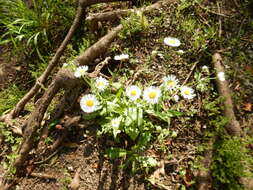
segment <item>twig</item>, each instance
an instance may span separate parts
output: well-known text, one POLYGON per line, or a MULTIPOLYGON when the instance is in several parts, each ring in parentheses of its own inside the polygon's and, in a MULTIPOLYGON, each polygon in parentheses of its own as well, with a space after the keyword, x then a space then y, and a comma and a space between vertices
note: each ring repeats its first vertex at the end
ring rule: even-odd
POLYGON ((195 62, 191 68, 189 73, 186 78, 182 84, 183 87, 188 81, 196 67, 198 63, 199 62, 195 62))
POLYGON ((108 64, 110 59, 112 58, 108 57, 103 60, 105 61, 100 62, 95 68, 95 70, 91 73, 88 74, 88 76, 92 78, 96 78, 99 74, 104 66, 108 64))
POLYGON ((58 178, 54 176, 49 174, 43 173, 31 172, 33 173, 28 174, 33 177, 42 178, 55 180, 58 178))
MULTIPOLYGON (((218 35, 220 39, 222 35, 222 25, 221 16, 219 16, 219 32, 218 35)), ((217 6, 219 14, 221 11, 218 0, 217 2, 217 6)))
POLYGON ((57 154, 59 153, 62 148, 61 147, 58 149, 46 158, 43 160, 32 163, 35 165, 38 165, 43 164, 47 162, 57 154))
POLYGON ((123 16, 127 16, 130 12, 134 11, 134 9, 128 9, 124 10, 117 10, 108 12, 100 13, 90 14, 86 19, 87 22, 91 22, 92 23, 102 21, 114 20, 123 16))
POLYGON ((218 13, 210 10, 205 7, 204 7, 200 4, 198 4, 198 6, 208 12, 216 15, 225 17, 229 18, 231 16, 228 15, 224 15, 226 14, 220 13, 218 11, 218 13))

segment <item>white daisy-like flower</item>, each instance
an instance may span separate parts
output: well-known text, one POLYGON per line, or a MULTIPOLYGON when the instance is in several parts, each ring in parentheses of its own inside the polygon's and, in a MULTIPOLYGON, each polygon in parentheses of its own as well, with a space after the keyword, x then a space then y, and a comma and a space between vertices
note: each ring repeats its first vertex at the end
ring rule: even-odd
POLYGON ((100 76, 101 77, 96 78, 95 85, 96 88, 100 91, 104 91, 107 87, 109 84, 108 80, 107 80, 104 78, 100 76))
POLYGON ((178 95, 174 95, 173 99, 174 99, 175 102, 178 102, 179 100, 179 96, 178 95))
POLYGON ((83 111, 87 113, 89 113, 93 112, 97 110, 99 105, 99 101, 97 100, 95 95, 91 94, 86 94, 88 95, 83 96, 80 101, 80 106, 83 111))
POLYGON ((111 124, 113 128, 119 128, 121 120, 121 117, 116 117, 118 118, 115 118, 111 120, 111 124))
POLYGON ((191 87, 183 86, 180 88, 181 94, 185 99, 191 99, 195 97, 196 95, 195 96, 194 91, 191 87))
POLYGON ((80 78, 82 76, 86 75, 88 70, 88 66, 84 65, 86 66, 81 66, 76 68, 74 75, 75 77, 80 78))
POLYGON ((134 85, 130 86, 129 85, 126 89, 126 93, 129 98, 133 101, 137 100, 141 95, 141 90, 138 86, 134 85))
POLYGON ((168 76, 163 78, 163 86, 167 89, 171 91, 176 88, 178 87, 178 82, 179 82, 176 78, 176 76, 172 75, 168 75, 168 76))
POLYGON ((225 81, 225 73, 223 72, 219 72, 217 75, 219 80, 221 81, 225 81))
POLYGON ((114 56, 114 60, 120 60, 120 61, 129 59, 129 55, 127 54, 120 54, 122 55, 118 55, 114 56))
POLYGON ((177 53, 182 54, 186 53, 183 51, 185 50, 178 50, 177 53))
POLYGON ((63 68, 67 68, 69 65, 66 63, 65 62, 62 66, 63 68))
POLYGON ((205 65, 203 66, 201 67, 203 68, 201 68, 203 72, 209 72, 209 67, 205 65))
POLYGON ((159 99, 161 95, 161 91, 160 88, 152 86, 151 86, 147 88, 146 88, 143 93, 143 99, 149 103, 154 104, 158 103, 159 99))
POLYGON ((172 37, 168 37, 164 38, 164 43, 169 46, 173 47, 177 47, 181 45, 181 43, 179 39, 172 37))

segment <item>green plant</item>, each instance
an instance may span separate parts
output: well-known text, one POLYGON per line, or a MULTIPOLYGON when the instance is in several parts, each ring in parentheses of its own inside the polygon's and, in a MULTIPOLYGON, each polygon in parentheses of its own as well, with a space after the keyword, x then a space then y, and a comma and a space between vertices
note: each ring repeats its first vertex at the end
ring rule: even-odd
POLYGON ((15 137, 12 133, 12 132, 7 129, 4 123, 0 123, 0 134, 3 135, 4 139, 4 142, 10 146, 12 152, 10 154, 6 155, 5 159, 3 163, 3 166, 6 171, 7 169, 7 175, 10 179, 16 173, 16 169, 13 167, 12 166, 13 162, 14 162, 18 155, 17 153, 19 145, 20 145, 22 138, 20 137, 15 137))
POLYGON ((33 0, 31 8, 25 4, 23 0, 0 0, 0 29, 4 31, 4 33, 0 39, 1 40, 0 44, 12 42, 15 48, 20 48, 24 52, 30 55, 35 52, 39 57, 39 58, 43 60, 42 52, 47 51, 49 47, 54 47, 54 43, 55 39, 62 38, 62 34, 68 29, 71 24, 71 21, 73 17, 74 10, 72 4, 66 1, 63 2, 59 0, 54 1, 50 0, 33 0))
POLYGON ((8 111, 14 107, 17 103, 23 96, 25 92, 19 88, 15 85, 9 87, 8 88, 3 90, 4 91, 0 91, 0 115, 4 114, 3 113, 8 111))
MULTIPOLYGON (((144 169, 147 172, 158 163, 155 158, 154 158, 144 152, 149 148, 153 142, 162 144, 168 137, 175 138, 178 134, 174 131, 169 129, 171 118, 176 117, 184 116, 184 113, 178 111, 168 107, 166 104, 169 101, 176 103, 173 98, 173 96, 178 87, 178 81, 175 76, 169 76, 164 78, 164 81, 160 87, 153 86, 145 87, 142 94, 142 88, 135 85, 129 86, 126 88, 120 83, 116 82, 117 85, 101 77, 95 79, 91 79, 84 75, 88 69, 87 66, 75 68, 75 76, 83 78, 91 88, 91 94, 88 94, 82 97, 80 101, 80 105, 83 111, 87 113, 83 115, 83 119, 97 119, 102 128, 97 133, 99 136, 108 135, 115 140, 116 145, 115 145, 107 150, 107 155, 113 159, 122 157, 127 159, 124 166, 131 166, 133 173, 140 169, 144 169), (125 147, 119 146, 127 141, 129 146, 125 147)), ((184 86, 185 90, 185 98, 190 99, 194 97, 194 92, 191 88, 184 86)), ((161 146, 161 151, 165 148, 161 146)))
POLYGON ((239 178, 251 175, 252 177, 253 161, 248 149, 246 147, 247 143, 243 142, 239 137, 226 137, 226 136, 221 139, 215 145, 215 150, 211 167, 211 170, 214 181, 214 185, 216 189, 233 190, 239 190, 243 189, 239 181, 239 178))
POLYGON ((135 12, 130 14, 130 16, 125 19, 122 19, 121 22, 122 26, 123 24, 123 28, 120 33, 119 36, 124 39, 130 36, 139 32, 147 30, 149 26, 147 19, 143 13, 144 12, 138 11, 135 12))

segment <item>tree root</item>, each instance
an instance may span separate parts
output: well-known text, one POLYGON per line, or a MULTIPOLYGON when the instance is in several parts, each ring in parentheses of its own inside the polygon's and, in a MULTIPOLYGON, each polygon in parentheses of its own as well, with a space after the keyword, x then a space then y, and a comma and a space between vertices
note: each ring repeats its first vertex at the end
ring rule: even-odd
POLYGON ((27 123, 27 126, 24 132, 24 138, 20 148, 19 154, 14 163, 14 167, 18 169, 22 166, 26 159, 29 153, 33 146, 33 139, 36 133, 40 126, 40 124, 47 109, 52 100, 57 93, 61 88, 66 89, 71 88, 75 89, 79 84, 80 86, 80 80, 78 80, 74 77, 72 72, 68 70, 64 69, 63 69, 58 72, 58 73, 55 79, 49 87, 48 89, 40 99, 38 102, 37 106, 33 112, 32 113, 27 123))
MULTIPOLYGON (((232 136, 240 136, 242 131, 239 123, 236 119, 233 109, 233 104, 230 90, 228 84, 228 83, 225 77, 225 69, 223 65, 222 64, 222 59, 220 54, 219 53, 215 53, 212 58, 213 65, 216 71, 217 78, 216 82, 219 94, 223 97, 225 98, 223 105, 223 115, 230 120, 226 126, 226 131, 232 136)), ((211 163, 212 157, 212 151, 209 150, 205 155, 205 157, 202 164, 204 166, 205 170, 199 170, 198 175, 198 179, 199 183, 198 190, 206 190, 211 189, 211 177, 210 170, 209 168, 211 163)), ((212 136, 209 143, 209 147, 212 147, 216 140, 216 138, 212 136)))
MULTIPOLYGON (((72 72, 66 69, 61 69, 57 74, 55 78, 39 100, 38 100, 35 108, 28 119, 26 127, 24 131, 24 137, 18 153, 18 155, 13 165, 17 170, 19 174, 21 169, 28 156, 30 151, 34 146, 34 138, 37 134, 38 129, 40 129, 41 123, 43 119, 45 113, 52 100, 58 92, 62 89, 65 91, 65 97, 63 100, 64 104, 69 100, 68 97, 71 93, 71 89, 75 90, 79 89, 77 94, 73 98, 69 98, 75 101, 69 102, 74 104, 81 90, 83 85, 83 81, 75 78, 72 72)), ((96 3, 105 2, 113 2, 116 0, 80 0, 79 3, 78 12, 75 20, 68 34, 51 62, 46 70, 39 79, 36 83, 34 87, 30 90, 18 104, 15 109, 10 113, 11 117, 16 117, 24 107, 27 102, 34 96, 39 89, 41 84, 43 85, 50 73, 56 65, 62 53, 71 37, 72 37, 75 30, 84 14, 84 11, 86 7, 96 3)), ((89 48, 83 53, 76 58, 75 62, 81 65, 93 65, 93 60, 105 53, 113 40, 114 40, 119 32, 122 28, 124 27, 120 24, 103 37, 96 43, 89 48)), ((175 0, 169 1, 159 1, 152 5, 145 8, 145 10, 150 11, 161 7, 165 4, 169 2, 175 2, 175 0)), ((103 66, 108 63, 109 57, 106 60, 97 66, 94 72, 89 74, 90 77, 96 77, 99 73, 103 66)), ((57 117, 61 116, 64 111, 65 106, 59 106, 60 110, 57 117)), ((56 143, 58 145, 54 147, 58 147, 60 143, 56 143)))
MULTIPOLYGON (((82 18, 85 16, 85 11, 88 6, 99 3, 103 3, 114 2, 118 0, 116 0, 80 0, 78 6, 76 15, 71 27, 69 30, 67 35, 56 52, 56 53, 50 62, 48 66, 41 76, 38 78, 35 84, 24 97, 20 100, 12 111, 8 114, 0 117, 0 121, 7 121, 17 117, 24 108, 28 101, 32 98, 33 98, 40 88, 40 87, 44 85, 48 77, 59 61, 59 60, 63 53, 67 45, 73 36, 81 21, 85 19, 82 18)), ((130 1, 128 0, 119 0, 120 1, 130 1)))
POLYGON ((71 39, 73 37, 74 33, 78 27, 85 14, 85 7, 81 6, 80 2, 78 7, 76 15, 71 27, 68 32, 68 33, 58 49, 57 50, 54 56, 50 62, 46 69, 43 73, 37 80, 35 84, 29 91, 17 104, 15 108, 11 111, 7 117, 8 119, 17 117, 19 114, 24 108, 27 102, 37 93, 41 86, 42 85, 44 85, 48 77, 59 61, 67 45, 71 39))
POLYGON ((240 136, 241 132, 241 128, 239 123, 236 119, 233 109, 233 104, 231 96, 231 94, 227 80, 225 78, 225 70, 222 64, 222 59, 220 55, 221 54, 215 53, 213 56, 213 63, 214 67, 216 70, 218 80, 216 80, 218 91, 220 95, 221 96, 225 98, 223 106, 224 106, 223 112, 225 117, 229 119, 229 122, 227 126, 226 127, 227 132, 232 135, 236 136, 240 136))

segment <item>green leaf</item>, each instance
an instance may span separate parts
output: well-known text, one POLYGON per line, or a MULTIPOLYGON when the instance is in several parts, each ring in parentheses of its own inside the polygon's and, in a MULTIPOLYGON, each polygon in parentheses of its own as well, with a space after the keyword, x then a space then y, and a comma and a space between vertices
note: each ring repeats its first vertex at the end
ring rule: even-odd
POLYGON ((106 152, 109 157, 109 158, 113 159, 122 157, 126 156, 127 152, 125 149, 114 147, 112 147, 108 149, 107 148, 106 152))
POLYGON ((134 141, 137 137, 139 134, 139 130, 137 126, 135 125, 132 125, 125 127, 125 131, 127 135, 129 135, 132 140, 134 141))

